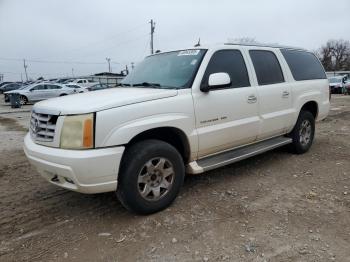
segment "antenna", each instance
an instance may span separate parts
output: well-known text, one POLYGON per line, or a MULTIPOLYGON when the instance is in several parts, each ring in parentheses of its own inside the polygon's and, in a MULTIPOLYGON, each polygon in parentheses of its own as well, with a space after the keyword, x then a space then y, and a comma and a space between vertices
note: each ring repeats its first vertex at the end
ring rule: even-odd
POLYGON ((200 45, 200 37, 198 40, 198 43, 193 46, 195 47, 199 47, 200 45))

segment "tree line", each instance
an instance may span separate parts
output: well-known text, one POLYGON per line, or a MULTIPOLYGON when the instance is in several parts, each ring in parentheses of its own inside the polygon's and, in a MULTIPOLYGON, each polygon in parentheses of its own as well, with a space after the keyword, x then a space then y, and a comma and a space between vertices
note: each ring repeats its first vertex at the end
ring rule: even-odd
POLYGON ((315 52, 319 59, 323 65, 326 71, 350 71, 350 42, 346 40, 340 39, 338 40, 328 40, 326 44, 322 46, 315 52))

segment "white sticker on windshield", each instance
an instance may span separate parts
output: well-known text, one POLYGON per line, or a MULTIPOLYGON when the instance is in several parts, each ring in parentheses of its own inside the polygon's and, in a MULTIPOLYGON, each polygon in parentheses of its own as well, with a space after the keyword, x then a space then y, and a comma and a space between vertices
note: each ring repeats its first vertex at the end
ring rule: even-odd
POLYGON ((197 59, 194 59, 191 61, 191 65, 195 65, 197 63, 197 59))
POLYGON ((194 56, 199 54, 200 50, 182 50, 184 51, 180 51, 178 54, 178 56, 194 56))

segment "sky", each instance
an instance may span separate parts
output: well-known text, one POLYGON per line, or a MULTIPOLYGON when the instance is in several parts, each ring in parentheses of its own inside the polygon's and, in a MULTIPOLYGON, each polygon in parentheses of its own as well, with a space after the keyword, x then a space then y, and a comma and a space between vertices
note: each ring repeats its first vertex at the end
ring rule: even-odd
POLYGON ((35 79, 42 75, 45 79, 59 77, 76 76, 108 71, 108 64, 106 58, 110 58, 112 71, 119 72, 127 66, 139 62, 150 53, 150 19, 155 20, 154 49, 164 51, 191 47, 201 39, 201 44, 206 45, 226 42, 230 39, 236 39, 248 37, 264 43, 276 43, 316 50, 329 39, 341 39, 350 40, 350 0, 329 1, 325 0, 219 0, 215 1, 209 0, 191 1, 179 0, 173 1, 151 0, 143 1, 129 0, 125 1, 111 0, 0 0, 0 74, 4 74, 4 80, 18 80, 25 79, 23 59, 27 61, 28 77, 35 79))

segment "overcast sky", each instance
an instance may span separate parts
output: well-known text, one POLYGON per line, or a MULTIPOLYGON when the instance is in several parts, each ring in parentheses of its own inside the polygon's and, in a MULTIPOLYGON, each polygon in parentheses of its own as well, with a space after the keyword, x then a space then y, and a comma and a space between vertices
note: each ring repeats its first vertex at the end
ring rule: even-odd
POLYGON ((172 1, 150 0, 144 1, 126 0, 122 1, 112 0, 0 0, 0 73, 4 74, 6 80, 20 80, 23 69, 23 58, 27 59, 29 77, 36 78, 42 76, 49 78, 72 75, 72 68, 75 75, 89 74, 108 70, 106 57, 111 58, 112 72, 118 72, 128 63, 141 61, 150 51, 150 27, 149 20, 153 18, 156 23, 155 35, 155 49, 166 50, 193 46, 200 36, 202 44, 222 43, 234 38, 251 37, 260 42, 278 43, 315 50, 329 39, 350 39, 350 0, 329 1, 325 0, 247 0, 243 1, 225 0, 210 0, 192 1, 180 0, 172 1))

